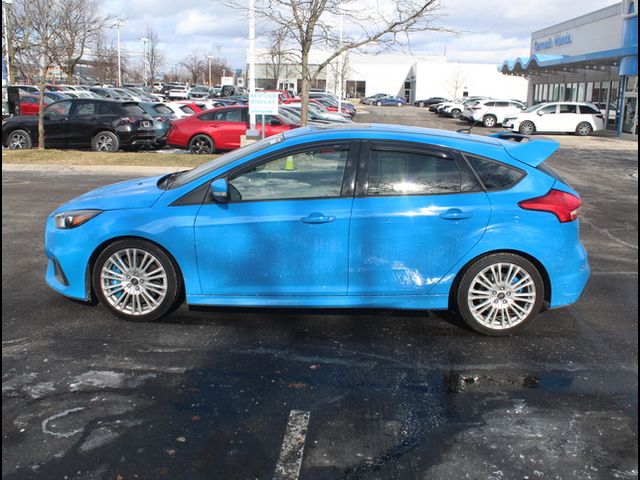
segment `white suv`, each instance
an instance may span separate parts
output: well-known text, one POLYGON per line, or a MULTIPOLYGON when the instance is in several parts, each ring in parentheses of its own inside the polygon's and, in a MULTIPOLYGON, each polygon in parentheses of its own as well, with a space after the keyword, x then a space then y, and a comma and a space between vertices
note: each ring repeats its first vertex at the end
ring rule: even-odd
POLYGON ((492 128, 502 123, 505 117, 516 115, 526 109, 526 105, 521 102, 513 100, 506 100, 487 99, 483 100, 479 100, 471 104, 466 106, 461 116, 472 122, 481 122, 486 128, 492 128))
POLYGON ((506 117, 502 126, 525 135, 530 135, 537 132, 574 132, 578 135, 583 136, 588 135, 595 131, 604 129, 604 116, 596 106, 588 103, 570 102, 555 102, 535 105, 515 116, 506 117))
POLYGON ((172 85, 167 94, 168 100, 185 100, 189 98, 190 90, 189 86, 183 85, 172 85))

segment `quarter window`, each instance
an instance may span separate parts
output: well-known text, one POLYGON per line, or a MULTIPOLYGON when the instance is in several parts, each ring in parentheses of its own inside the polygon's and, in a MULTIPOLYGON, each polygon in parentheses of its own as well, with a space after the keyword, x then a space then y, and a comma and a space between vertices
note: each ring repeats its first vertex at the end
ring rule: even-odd
POLYGON ((77 104, 76 108, 75 115, 80 116, 84 116, 93 115, 97 113, 96 103, 91 102, 82 102, 84 103, 77 104))
POLYGON ((242 201, 276 200, 333 197, 340 196, 344 172, 348 154, 348 147, 338 147, 324 148, 297 153, 279 158, 260 164, 233 177, 229 182, 231 200, 242 201))
POLYGON ((558 113, 568 113, 573 114, 577 113, 577 105, 573 104, 561 104, 560 107, 560 112, 558 113))
MULTIPOLYGON (((597 110, 594 108, 588 105, 580 105, 580 113, 583 114, 601 114, 601 111, 597 110)), ((603 110, 607 109, 606 108, 606 104, 598 104, 597 106, 603 110)))
POLYGON ((514 185, 524 177, 524 173, 521 171, 503 164, 473 155, 464 154, 467 158, 485 187, 488 190, 507 188, 514 185))
POLYGON ((427 154, 400 151, 374 150, 370 152, 368 182, 368 195, 372 196, 395 195, 421 195, 455 193, 461 192, 462 179, 455 160, 427 154))
POLYGON ((45 114, 50 115, 60 115, 64 116, 68 115, 71 107, 71 101, 63 101, 54 103, 45 108, 45 114))

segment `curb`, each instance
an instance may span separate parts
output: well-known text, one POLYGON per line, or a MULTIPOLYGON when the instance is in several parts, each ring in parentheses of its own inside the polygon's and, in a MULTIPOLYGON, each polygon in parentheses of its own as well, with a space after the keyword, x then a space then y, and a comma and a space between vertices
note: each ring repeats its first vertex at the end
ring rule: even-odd
POLYGON ((190 169, 194 167, 185 167, 175 166, 171 167, 153 166, 116 166, 94 165, 69 165, 35 164, 6 164, 2 163, 2 172, 53 172, 63 174, 102 174, 106 175, 113 174, 148 174, 146 175, 173 173, 179 171, 190 169))

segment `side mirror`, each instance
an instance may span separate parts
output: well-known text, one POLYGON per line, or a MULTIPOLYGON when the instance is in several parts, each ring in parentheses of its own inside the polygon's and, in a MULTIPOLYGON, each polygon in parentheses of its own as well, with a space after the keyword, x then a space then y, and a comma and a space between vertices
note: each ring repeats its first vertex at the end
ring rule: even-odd
POLYGON ((228 202, 228 186, 227 179, 224 177, 216 179, 210 185, 211 192, 215 201, 222 203, 228 202))
POLYGON ((281 124, 283 123, 276 119, 272 119, 270 122, 270 125, 273 126, 278 126, 283 125, 281 124))
POLYGON ((545 113, 544 111, 538 111, 537 114, 538 116, 542 116, 546 114, 545 113))

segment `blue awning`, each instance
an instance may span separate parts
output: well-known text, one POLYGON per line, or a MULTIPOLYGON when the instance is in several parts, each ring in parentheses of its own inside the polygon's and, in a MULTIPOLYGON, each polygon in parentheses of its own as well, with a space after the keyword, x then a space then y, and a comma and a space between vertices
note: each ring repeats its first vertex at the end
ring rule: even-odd
POLYGON ((617 66, 622 58, 627 57, 635 57, 637 62, 638 49, 637 45, 632 47, 627 47, 573 56, 558 55, 536 54, 530 57, 520 57, 514 60, 506 60, 502 65, 498 67, 498 71, 508 75, 529 75, 539 73, 549 73, 560 72, 570 68, 588 68, 602 66, 617 66))

